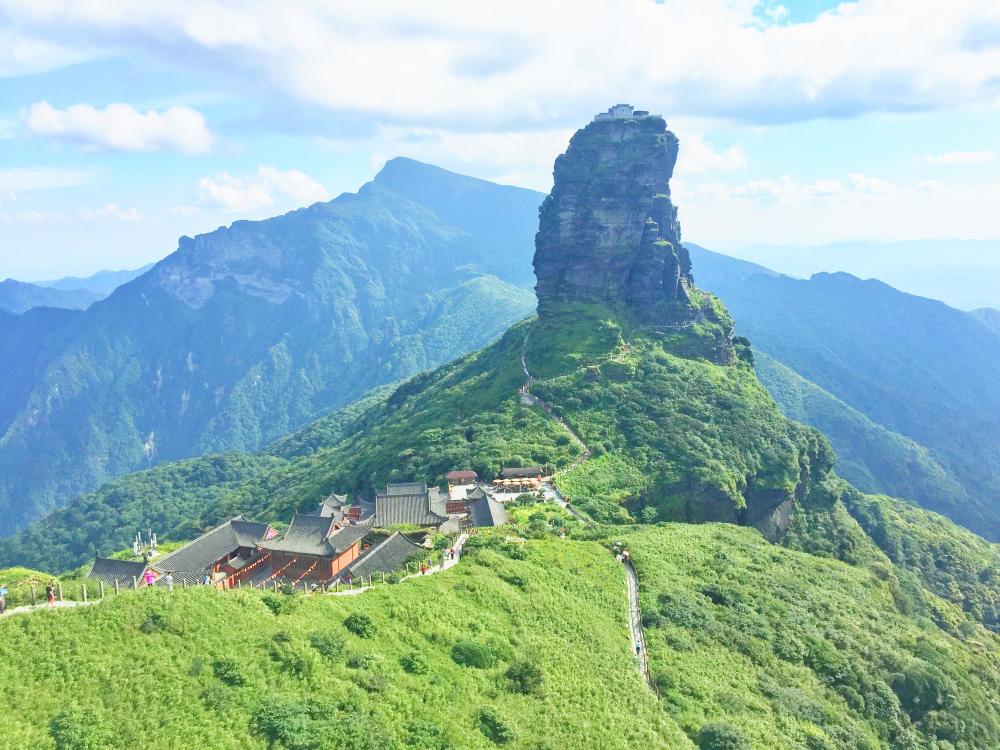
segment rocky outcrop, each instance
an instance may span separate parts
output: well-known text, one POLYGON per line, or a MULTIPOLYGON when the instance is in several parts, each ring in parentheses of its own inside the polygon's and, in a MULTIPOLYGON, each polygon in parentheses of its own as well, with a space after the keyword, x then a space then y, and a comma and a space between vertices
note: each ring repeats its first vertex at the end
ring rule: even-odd
POLYGON ((629 310, 639 321, 650 324, 682 325, 694 320, 700 312, 692 302, 693 279, 687 250, 681 245, 677 212, 670 198, 669 183, 678 153, 678 140, 658 115, 594 121, 574 135, 567 151, 555 161, 553 190, 541 206, 534 261, 539 315, 544 317, 561 304, 571 302, 596 303, 629 310))

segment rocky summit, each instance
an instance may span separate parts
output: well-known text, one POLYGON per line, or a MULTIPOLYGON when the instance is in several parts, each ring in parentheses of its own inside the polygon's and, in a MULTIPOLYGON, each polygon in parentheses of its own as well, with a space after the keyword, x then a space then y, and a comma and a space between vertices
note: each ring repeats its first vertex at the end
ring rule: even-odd
POLYGON ((678 326, 691 323, 705 313, 692 294, 694 284, 687 250, 680 244, 680 227, 675 206, 671 203, 669 183, 678 154, 678 140, 660 116, 634 111, 629 105, 617 105, 574 134, 569 149, 555 161, 553 190, 541 206, 534 261, 539 315, 544 317, 564 302, 597 303, 628 311, 640 324, 678 326))

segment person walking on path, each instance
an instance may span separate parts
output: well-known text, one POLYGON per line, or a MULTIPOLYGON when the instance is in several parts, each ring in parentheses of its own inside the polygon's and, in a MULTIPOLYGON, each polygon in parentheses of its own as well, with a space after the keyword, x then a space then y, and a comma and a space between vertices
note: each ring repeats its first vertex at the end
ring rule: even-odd
POLYGON ((6 611, 7 606, 5 597, 7 592, 7 588, 0 588, 0 616, 2 616, 6 611))
POLYGON ((171 572, 167 572, 164 578, 165 583, 167 587, 168 591, 173 592, 173 586, 174 580, 171 572))
POLYGON ((422 564, 421 567, 421 574, 424 575, 426 574, 428 569, 426 564, 422 564))
POLYGON ((54 606, 56 594, 56 585, 53 579, 45 588, 47 601, 49 606, 54 606))
POLYGON ((144 577, 145 582, 148 588, 151 588, 154 584, 155 579, 151 570, 147 569, 145 572, 144 577))
POLYGON ((211 585, 211 577, 209 573, 206 573, 202 581, 203 585, 207 586, 211 585))

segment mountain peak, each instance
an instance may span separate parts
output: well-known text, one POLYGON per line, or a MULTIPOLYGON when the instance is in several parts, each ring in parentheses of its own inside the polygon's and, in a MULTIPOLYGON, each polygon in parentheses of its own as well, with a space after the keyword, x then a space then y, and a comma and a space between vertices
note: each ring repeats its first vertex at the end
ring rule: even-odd
POLYGON ((566 152, 555 161, 553 190, 541 207, 534 262, 540 315, 544 316, 555 307, 566 302, 597 303, 628 310, 639 321, 651 324, 686 324, 699 314, 692 302, 693 281, 688 251, 682 246, 676 208, 671 202, 669 183, 678 153, 678 141, 661 117, 618 104, 575 133, 566 152))

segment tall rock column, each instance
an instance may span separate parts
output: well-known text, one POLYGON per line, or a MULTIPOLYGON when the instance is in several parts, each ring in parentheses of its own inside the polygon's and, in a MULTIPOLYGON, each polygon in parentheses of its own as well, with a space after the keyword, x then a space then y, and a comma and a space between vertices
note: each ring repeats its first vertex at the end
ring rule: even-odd
POLYGON ((693 286, 689 256, 681 244, 676 208, 671 204, 669 183, 678 153, 678 139, 668 130, 662 116, 629 116, 621 117, 602 116, 574 134, 569 147, 555 162, 553 190, 541 206, 534 261, 539 315, 545 317, 565 302, 601 303, 617 309, 625 308, 639 321, 651 324, 684 324, 698 315, 688 293, 693 286))

